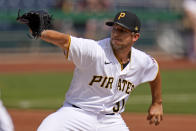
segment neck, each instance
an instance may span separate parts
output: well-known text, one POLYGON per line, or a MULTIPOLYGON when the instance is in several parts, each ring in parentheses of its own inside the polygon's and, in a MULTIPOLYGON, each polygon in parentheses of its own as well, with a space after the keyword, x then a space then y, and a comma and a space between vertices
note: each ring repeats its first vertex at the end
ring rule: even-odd
POLYGON ((124 64, 128 62, 129 60, 130 62, 130 58, 131 52, 130 48, 123 50, 113 50, 116 57, 121 64, 124 64))

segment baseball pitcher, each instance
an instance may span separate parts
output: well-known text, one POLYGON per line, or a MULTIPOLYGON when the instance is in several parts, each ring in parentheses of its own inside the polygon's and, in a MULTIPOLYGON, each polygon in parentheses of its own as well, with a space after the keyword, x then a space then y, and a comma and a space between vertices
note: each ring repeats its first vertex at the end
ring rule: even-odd
POLYGON ((147 119, 152 124, 158 125, 161 121, 163 116, 163 112, 161 92, 161 79, 158 65, 155 59, 143 52, 132 47, 135 42, 140 38, 140 28, 141 26, 140 21, 136 15, 127 11, 122 11, 117 13, 113 21, 106 22, 106 25, 111 26, 112 30, 110 38, 97 41, 89 39, 79 38, 52 30, 49 29, 50 22, 51 18, 50 15, 43 11, 32 11, 20 16, 16 19, 20 22, 28 25, 34 38, 39 38, 62 48, 67 59, 73 62, 75 65, 74 75, 69 89, 66 94, 66 98, 63 106, 58 110, 45 118, 37 130, 40 131, 127 131, 129 130, 121 116, 121 114, 125 109, 125 105, 131 92, 140 84, 146 82, 150 83, 152 98, 152 102, 149 109, 147 119))

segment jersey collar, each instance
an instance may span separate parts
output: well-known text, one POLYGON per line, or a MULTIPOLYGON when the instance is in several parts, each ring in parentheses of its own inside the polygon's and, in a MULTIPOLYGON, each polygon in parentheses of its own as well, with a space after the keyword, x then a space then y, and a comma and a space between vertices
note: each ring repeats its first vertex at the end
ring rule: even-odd
POLYGON ((130 55, 130 60, 128 65, 123 69, 123 65, 119 62, 114 53, 111 45, 110 40, 108 44, 110 51, 110 56, 109 54, 111 62, 117 65, 117 70, 120 72, 126 72, 131 68, 132 58, 132 53, 133 55, 132 51, 132 47, 130 51, 131 52, 130 55))

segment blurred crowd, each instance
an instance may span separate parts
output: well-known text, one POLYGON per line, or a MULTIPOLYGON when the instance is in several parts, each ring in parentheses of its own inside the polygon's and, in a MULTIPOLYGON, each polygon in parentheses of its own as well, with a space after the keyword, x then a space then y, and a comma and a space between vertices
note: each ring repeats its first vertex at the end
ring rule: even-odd
POLYGON ((57 2, 56 7, 61 9, 66 12, 75 11, 79 12, 83 11, 92 12, 99 12, 112 10, 113 5, 112 0, 57 0, 57 2))
MULTIPOLYGON (((68 33, 75 36, 82 36, 86 38, 99 39, 107 35, 108 29, 104 24, 105 20, 104 19, 100 19, 90 18, 92 19, 87 19, 85 23, 82 23, 82 21, 79 25, 78 22, 75 22, 69 19, 67 20, 58 22, 59 27, 58 29, 66 33, 68 33), (98 33, 101 32, 103 33, 98 33)), ((57 3, 55 8, 60 9, 64 12, 66 13, 73 12, 79 12, 90 13, 112 12, 114 9, 114 4, 112 0, 57 0, 57 3)))
POLYGON ((10 10, 15 8, 30 9, 47 9, 52 8, 56 9, 57 8, 62 9, 62 10, 67 12, 70 11, 102 11, 109 10, 112 5, 112 0, 0 0, 0 10, 10 10))
MULTIPOLYGON (((195 22, 196 12, 195 0, 136 0, 138 1, 132 0, 0 0, 0 10, 8 11, 20 8, 24 10, 37 9, 58 10, 66 14, 73 13, 80 14, 81 19, 83 14, 102 14, 106 13, 113 14, 119 10, 125 9, 126 10, 139 10, 144 12, 141 14, 145 14, 148 10, 152 10, 152 15, 157 13, 159 11, 166 11, 175 12, 181 14, 183 18, 178 18, 177 23, 176 21, 166 22, 160 20, 161 16, 157 19, 160 21, 142 19, 142 28, 144 30, 142 38, 147 38, 148 40, 144 41, 144 43, 154 38, 151 37, 162 38, 158 40, 163 42, 156 42, 161 44, 161 48, 167 52, 178 55, 179 53, 183 56, 187 56, 191 58, 195 59, 196 55, 196 26, 195 22), (163 36, 158 37, 159 33, 163 36), (170 41, 166 43, 165 39, 170 41), (146 35, 144 32, 147 32, 146 35), (163 44, 165 42, 166 44, 163 44)), ((109 35, 110 28, 105 25, 106 18, 101 19, 93 17, 85 19, 84 17, 85 21, 79 22, 69 18, 64 18, 55 20, 55 23, 57 30, 73 35, 87 38, 91 38, 96 40, 105 37, 109 35)), ((7 27, 15 29, 18 28, 15 24, 10 26, 8 22, 0 21, 0 30, 2 29, 6 30, 7 27)), ((154 16, 143 16, 145 18, 152 17, 154 16)), ((154 40, 150 42, 155 42, 154 40)))
POLYGON ((196 61, 196 0, 185 0, 183 3, 183 7, 185 15, 183 16, 185 16, 184 21, 184 27, 185 25, 186 29, 189 29, 189 32, 190 34, 186 42, 189 42, 188 51, 188 56, 190 60, 195 61, 196 61))

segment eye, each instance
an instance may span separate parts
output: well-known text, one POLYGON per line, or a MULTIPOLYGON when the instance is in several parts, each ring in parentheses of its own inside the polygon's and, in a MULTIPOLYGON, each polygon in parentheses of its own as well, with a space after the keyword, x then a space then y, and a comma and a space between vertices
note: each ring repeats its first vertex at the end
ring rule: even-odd
POLYGON ((122 33, 127 32, 125 30, 117 28, 113 28, 112 31, 115 31, 119 33, 122 33))
POLYGON ((126 31, 122 29, 118 29, 119 32, 122 33, 126 31))

